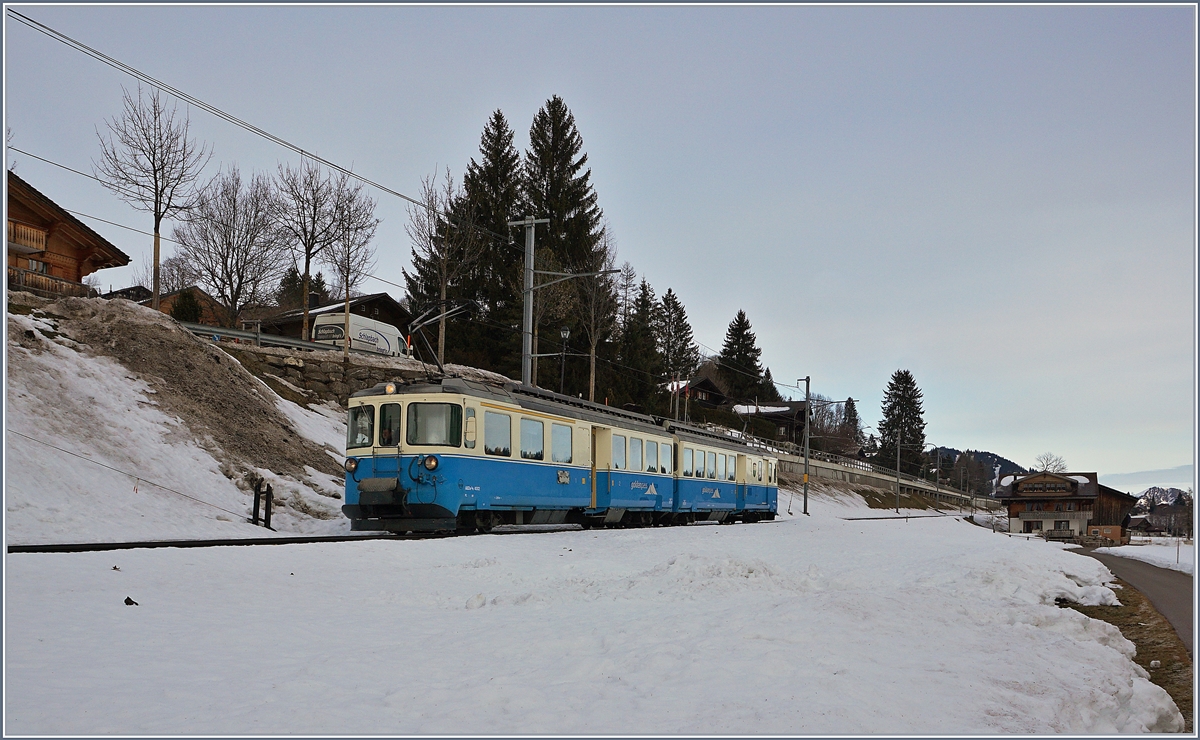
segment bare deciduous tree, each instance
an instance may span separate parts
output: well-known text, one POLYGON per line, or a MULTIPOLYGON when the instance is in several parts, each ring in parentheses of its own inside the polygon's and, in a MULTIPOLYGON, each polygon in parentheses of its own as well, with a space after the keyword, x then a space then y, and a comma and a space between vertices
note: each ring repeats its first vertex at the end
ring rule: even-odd
POLYGON ((350 344, 349 307, 352 292, 358 287, 375 266, 375 254, 371 244, 380 220, 374 217, 375 203, 364 191, 359 183, 348 187, 339 207, 337 237, 323 257, 323 261, 335 272, 338 288, 345 296, 343 339, 343 358, 348 361, 350 344))
MULTIPOLYGON (((172 293, 194 285, 200 280, 196 269, 183 254, 177 254, 161 260, 160 269, 160 283, 163 295, 172 293)), ((133 276, 133 284, 145 287, 153 282, 153 265, 151 257, 144 257, 140 267, 136 270, 133 276)))
POLYGON ((307 339, 309 335, 309 296, 312 262, 321 258, 341 236, 340 220, 345 213, 344 203, 349 193, 356 190, 350 183, 350 177, 344 173, 334 177, 322 172, 318 163, 305 159, 296 170, 289 165, 279 165, 279 196, 276 201, 275 221, 286 235, 295 263, 302 268, 302 295, 303 305, 302 336, 307 339))
POLYGON ((1062 473, 1067 472, 1068 468, 1065 460, 1061 457, 1050 452, 1046 452, 1037 456, 1035 459, 1034 469, 1039 471, 1055 473, 1062 473))
POLYGON ((180 244, 180 251, 198 280, 225 308, 227 325, 235 327, 245 304, 267 300, 281 275, 284 262, 285 243, 273 218, 275 193, 270 177, 255 173, 244 183, 237 166, 233 166, 227 173, 217 175, 200 193, 197 204, 182 224, 174 229, 173 238, 180 244))
MULTIPOLYGON (((404 227, 413 243, 414 269, 417 273, 426 272, 437 282, 441 311, 445 311, 449 287, 467 273, 473 264, 483 253, 487 245, 480 229, 476 228, 474 216, 460 186, 456 186, 448 168, 441 186, 437 184, 437 175, 423 178, 420 199, 421 205, 408 206, 409 223, 404 227)), ((444 363, 446 320, 444 314, 439 320, 437 355, 439 363, 444 363)))
MULTIPOLYGON (((612 275, 595 275, 574 280, 581 327, 589 346, 589 401, 595 401, 596 352, 599 343, 613 330, 617 307, 616 285, 612 275)), ((594 264, 588 266, 588 272, 598 272, 614 269, 615 259, 615 248, 610 229, 606 224, 602 233, 594 264)))
POLYGON ((160 294, 160 228, 163 220, 192 209, 196 201, 195 181, 211 156, 211 150, 189 138, 189 121, 187 115, 177 121, 177 107, 166 108, 157 90, 151 90, 148 101, 143 100, 142 90, 138 85, 136 98, 127 90, 123 90, 123 112, 120 118, 105 122, 110 133, 107 138, 96 130, 101 146, 101 159, 93 164, 96 176, 120 198, 135 208, 153 214, 153 244, 152 307, 158 310, 160 294))

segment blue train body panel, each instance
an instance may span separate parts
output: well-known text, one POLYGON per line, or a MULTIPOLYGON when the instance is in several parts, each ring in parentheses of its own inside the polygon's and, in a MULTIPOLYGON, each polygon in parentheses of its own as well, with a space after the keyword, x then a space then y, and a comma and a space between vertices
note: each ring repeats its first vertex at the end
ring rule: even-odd
MULTIPOLYGON (((577 399, 554 399, 556 406, 525 404, 512 393, 498 400, 495 388, 487 395, 473 386, 451 392, 449 380, 400 393, 391 388, 354 395, 351 406, 367 421, 364 437, 353 440, 377 445, 400 438, 402 447, 349 447, 343 511, 354 521, 355 528, 404 530, 418 520, 430 521, 429 530, 445 528, 457 516, 485 516, 484 512, 572 512, 573 521, 619 521, 623 511, 655 515, 654 522, 737 517, 752 521, 771 516, 778 510, 773 457, 739 444, 705 430, 679 427, 678 423, 627 414, 627 421, 609 419, 604 414, 622 415, 611 410, 573 416, 569 403, 579 406, 577 399), (526 450, 524 438, 506 436, 498 443, 486 442, 485 410, 490 417, 507 416, 518 421, 516 431, 542 424, 535 445, 545 445, 544 455, 563 458, 572 457, 585 465, 517 457, 518 448, 505 455, 490 454, 497 444, 506 451, 518 442, 526 450), (607 447, 598 447, 597 430, 645 440, 648 466, 657 466, 654 449, 662 451, 661 467, 674 473, 609 469, 611 465, 623 465, 607 447), (716 454, 722 459, 718 473, 737 461, 739 482, 682 474, 678 467, 684 444, 711 465, 716 454), (414 444, 422 432, 439 438, 431 447, 414 444), (394 407, 388 412, 389 438, 384 440, 384 406, 394 407), (564 434, 566 455, 558 448, 560 431, 564 434), (420 418, 428 418, 430 427, 420 432, 420 418), (408 407, 415 405, 423 417, 414 417, 408 407)), ((518 387, 517 393, 534 393, 518 387)))

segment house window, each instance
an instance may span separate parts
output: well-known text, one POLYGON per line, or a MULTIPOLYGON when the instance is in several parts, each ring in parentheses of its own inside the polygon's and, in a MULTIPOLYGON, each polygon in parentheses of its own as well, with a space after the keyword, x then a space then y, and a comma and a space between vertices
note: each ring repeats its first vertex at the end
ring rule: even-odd
POLYGON ((1091 529, 1091 534, 1094 536, 1098 536, 1100 532, 1100 530, 1096 528, 1091 529))
POLYGON ((44 274, 48 274, 49 272, 47 263, 38 260, 30 259, 28 261, 28 271, 44 274))
POLYGON ((1073 502, 1069 502, 1065 504, 1065 510, 1068 511, 1074 511, 1075 509, 1075 505, 1073 502))
POLYGON ((1056 503, 1054 506, 1054 511, 1059 512, 1063 511, 1063 504, 1061 503, 1056 503))
POLYGON ((1055 530, 1061 531, 1070 529, 1070 524, 1069 520, 1056 520, 1054 526, 1055 530))
POLYGON ((1026 520, 1024 523, 1024 533, 1040 532, 1042 529, 1042 524, 1041 520, 1026 520))

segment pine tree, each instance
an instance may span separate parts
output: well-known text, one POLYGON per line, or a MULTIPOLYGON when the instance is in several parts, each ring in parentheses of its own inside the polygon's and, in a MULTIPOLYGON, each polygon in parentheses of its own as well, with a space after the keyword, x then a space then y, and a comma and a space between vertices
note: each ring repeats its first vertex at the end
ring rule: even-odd
POLYGON ((202 307, 190 288, 182 291, 172 306, 170 314, 176 321, 195 323, 199 322, 202 314, 202 307))
POLYGON ((844 405, 843 418, 844 434, 846 438, 851 445, 861 447, 864 443, 861 418, 860 418, 853 398, 848 398, 844 405))
MULTIPOLYGON (((286 310, 299 308, 305 303, 302 299, 303 287, 303 279, 296 267, 292 266, 284 274, 275 293, 276 302, 279 307, 286 310)), ((330 302, 330 291, 321 272, 317 272, 310 280, 310 292, 317 293, 319 303, 324 304, 330 302)))
POLYGON ((761 349, 756 346, 756 336, 751 330, 751 325, 743 310, 739 310, 735 317, 729 324, 724 344, 718 358, 718 375, 726 385, 731 400, 737 401, 752 400, 760 392, 762 383, 762 371, 759 361, 761 349))
POLYGON ((672 289, 668 288, 657 306, 654 325, 657 343, 663 364, 663 371, 669 379, 679 378, 683 380, 689 379, 699 365, 700 356, 687 315, 686 310, 672 289))
POLYGON ((911 373, 907 370, 897 370, 892 376, 886 389, 882 410, 883 418, 879 426, 880 438, 879 442, 880 448, 876 464, 892 469, 896 466, 897 440, 899 436, 901 472, 917 475, 920 471, 925 441, 922 401, 923 394, 917 386, 911 373))
POLYGON ((484 251, 475 266, 462 280, 462 296, 476 300, 480 311, 472 323, 463 325, 455 334, 465 346, 453 354, 469 364, 493 370, 514 378, 520 370, 523 274, 523 261, 518 243, 523 244, 524 235, 521 229, 511 229, 507 223, 525 215, 519 154, 513 144, 514 134, 502 112, 495 110, 481 133, 479 162, 472 158, 467 166, 463 181, 464 196, 485 241, 484 251))
POLYGON ((624 382, 623 388, 626 399, 648 411, 656 409, 662 370, 662 361, 654 334, 653 319, 656 307, 654 291, 644 278, 641 283, 628 320, 622 329, 619 361, 624 382))

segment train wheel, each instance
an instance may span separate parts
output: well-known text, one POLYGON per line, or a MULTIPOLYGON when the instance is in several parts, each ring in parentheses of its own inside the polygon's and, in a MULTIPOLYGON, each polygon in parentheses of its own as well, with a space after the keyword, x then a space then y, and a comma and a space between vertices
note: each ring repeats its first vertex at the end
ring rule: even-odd
POLYGON ((476 529, 481 533, 487 534, 491 532, 495 524, 495 521, 491 512, 476 512, 475 523, 476 529))

